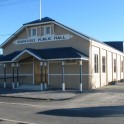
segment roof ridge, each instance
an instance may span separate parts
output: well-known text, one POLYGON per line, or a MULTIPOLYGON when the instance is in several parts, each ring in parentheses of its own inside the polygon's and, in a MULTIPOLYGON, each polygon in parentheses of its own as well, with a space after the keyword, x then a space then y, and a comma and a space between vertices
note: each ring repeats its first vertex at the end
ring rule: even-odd
POLYGON ((22 25, 33 24, 38 23, 51 21, 55 21, 55 20, 49 17, 43 17, 43 18, 32 21, 24 24, 22 25))

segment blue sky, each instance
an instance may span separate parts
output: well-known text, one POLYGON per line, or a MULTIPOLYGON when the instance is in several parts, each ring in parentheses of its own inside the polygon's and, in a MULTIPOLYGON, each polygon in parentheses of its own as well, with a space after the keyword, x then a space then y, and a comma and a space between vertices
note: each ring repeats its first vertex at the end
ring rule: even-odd
MULTIPOLYGON (((101 41, 119 41, 124 40, 124 0, 42 0, 42 17, 48 16, 63 24, 68 26, 74 29, 97 39, 101 41)), ((6 40, 10 35, 5 35, 7 34, 11 34, 13 33, 25 23, 38 19, 39 19, 39 0, 0 0, 0 44, 6 40)))

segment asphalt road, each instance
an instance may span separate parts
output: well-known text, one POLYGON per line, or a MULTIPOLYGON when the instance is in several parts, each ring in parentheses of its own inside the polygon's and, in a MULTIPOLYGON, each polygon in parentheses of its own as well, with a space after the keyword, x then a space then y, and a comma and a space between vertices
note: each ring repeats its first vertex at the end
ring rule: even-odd
POLYGON ((103 90, 101 89, 96 92, 84 95, 83 93, 79 96, 75 98, 70 100, 60 101, 47 101, 23 99, 0 97, 0 124, 124 124, 124 87, 118 88, 118 87, 114 89, 110 88, 111 89, 107 88, 103 90))

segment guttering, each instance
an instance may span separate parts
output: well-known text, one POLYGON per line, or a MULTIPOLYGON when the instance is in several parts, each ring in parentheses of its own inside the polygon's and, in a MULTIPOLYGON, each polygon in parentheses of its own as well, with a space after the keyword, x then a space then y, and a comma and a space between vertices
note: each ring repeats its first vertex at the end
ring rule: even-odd
POLYGON ((90 59, 86 58, 81 58, 83 57, 79 58, 65 58, 53 59, 45 59, 48 61, 56 61, 61 60, 59 61, 68 60, 84 60, 88 61, 90 59))

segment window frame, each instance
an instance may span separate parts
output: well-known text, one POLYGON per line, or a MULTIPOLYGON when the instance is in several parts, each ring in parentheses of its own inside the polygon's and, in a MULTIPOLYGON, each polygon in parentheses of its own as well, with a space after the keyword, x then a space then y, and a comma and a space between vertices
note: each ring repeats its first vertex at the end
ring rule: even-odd
POLYGON ((104 56, 102 56, 102 73, 106 73, 106 57, 104 56))
POLYGON ((51 35, 52 31, 51 30, 51 25, 46 25, 48 26, 43 26, 44 28, 44 35, 51 35), (47 28, 49 28, 49 33, 47 33, 47 28))
POLYGON ((37 35, 37 27, 33 27, 32 29, 31 27, 31 37, 36 37, 37 35), (33 30, 36 30, 36 35, 33 35, 33 30))
POLYGON ((114 59, 114 73, 116 73, 117 69, 117 59, 114 59))
POLYGON ((94 73, 98 73, 99 71, 98 67, 99 69, 99 60, 98 62, 99 58, 98 60, 98 54, 94 54, 94 73))

